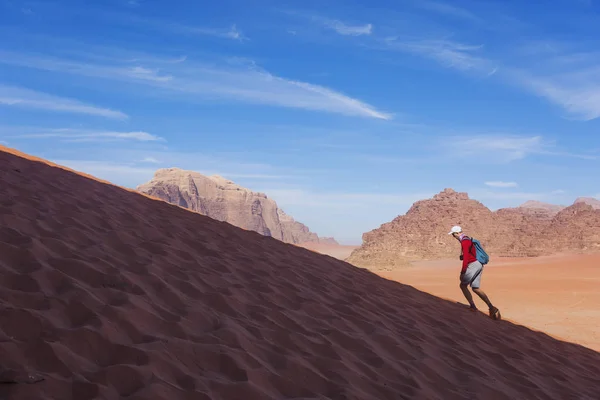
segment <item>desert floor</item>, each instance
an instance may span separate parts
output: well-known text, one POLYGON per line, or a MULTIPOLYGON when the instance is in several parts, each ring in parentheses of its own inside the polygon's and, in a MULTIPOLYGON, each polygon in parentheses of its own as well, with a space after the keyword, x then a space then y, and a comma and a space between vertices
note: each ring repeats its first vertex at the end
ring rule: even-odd
MULTIPOLYGON (((503 258, 494 260, 485 267, 481 288, 487 293, 491 300, 501 311, 503 319, 527 326, 533 329, 542 331, 556 338, 583 345, 600 352, 600 279, 600 254, 594 255, 564 255, 522 259, 511 259, 503 258)), ((383 275, 387 278, 408 284, 418 289, 446 299, 467 303, 458 285, 460 266, 460 260, 442 260, 416 263, 413 267, 383 275)), ((474 294, 477 305, 483 312, 487 312, 487 306, 474 294)))
POLYGON ((342 260, 344 260, 359 246, 343 245, 317 244, 315 243, 303 243, 298 246, 323 254, 342 260))

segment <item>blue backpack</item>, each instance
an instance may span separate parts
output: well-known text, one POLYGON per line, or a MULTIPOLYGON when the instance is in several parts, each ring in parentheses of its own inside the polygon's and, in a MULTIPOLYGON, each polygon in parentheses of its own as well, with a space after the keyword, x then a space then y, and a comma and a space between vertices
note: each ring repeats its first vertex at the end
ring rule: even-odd
POLYGON ((472 243, 471 246, 470 250, 471 254, 474 246, 476 251, 475 255, 477 259, 482 265, 486 265, 489 261, 490 259, 488 254, 486 253, 481 244, 477 239, 473 238, 471 238, 472 243))

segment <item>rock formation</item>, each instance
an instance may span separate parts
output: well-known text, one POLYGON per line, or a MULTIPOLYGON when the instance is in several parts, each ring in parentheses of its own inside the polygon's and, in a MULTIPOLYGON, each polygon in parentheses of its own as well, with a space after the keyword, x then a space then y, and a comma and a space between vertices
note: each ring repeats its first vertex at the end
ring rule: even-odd
POLYGON ((582 203, 587 204, 591 206, 595 209, 600 209, 600 200, 596 198, 588 197, 580 197, 575 200, 574 204, 582 203))
POLYGON ((136 187, 138 191, 197 212, 217 220, 224 221, 241 228, 254 231, 266 236, 270 236, 283 242, 295 244, 319 242, 338 243, 332 238, 320 238, 302 223, 296 221, 277 206, 276 202, 268 197, 263 193, 254 192, 218 175, 210 176, 205 176, 197 172, 184 170, 177 168, 158 169, 151 181, 136 187))
POLYGON ((466 232, 480 240, 490 255, 497 256, 537 256, 565 251, 591 251, 600 250, 600 210, 595 210, 591 205, 580 202, 567 207, 558 206, 550 207, 541 203, 529 202, 519 207, 501 209, 493 212, 481 203, 469 198, 468 194, 447 189, 429 199, 418 201, 404 214, 376 229, 364 234, 362 246, 355 250, 347 260, 355 265, 372 269, 391 269, 406 265, 415 260, 450 258, 457 258, 460 252, 457 242, 448 233, 450 227, 456 224, 461 225, 466 232))
POLYGON ((518 210, 523 213, 534 214, 541 216, 545 216, 552 217, 565 208, 565 206, 561 205, 556 205, 542 202, 538 201, 530 200, 517 207, 518 210))

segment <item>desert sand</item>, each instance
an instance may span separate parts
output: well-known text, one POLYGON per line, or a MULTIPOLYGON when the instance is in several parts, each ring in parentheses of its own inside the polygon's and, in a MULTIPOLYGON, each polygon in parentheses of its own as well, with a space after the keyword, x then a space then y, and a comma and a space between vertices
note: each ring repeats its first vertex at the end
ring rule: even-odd
POLYGON ((322 243, 307 242, 309 243, 300 243, 299 246, 310 250, 342 260, 344 260, 349 257, 352 252, 360 246, 322 243))
POLYGON ((0 368, 41 375, 45 380, 34 384, 0 384, 0 399, 96 399, 390 399, 596 399, 600 389, 600 354, 583 346, 562 341, 508 321, 494 321, 482 314, 472 314, 461 306, 324 255, 251 232, 121 188, 0 150, 0 368))
MULTIPOLYGON (((557 338, 580 344, 600 352, 600 254, 560 254, 545 257, 523 258, 493 258, 491 263, 485 267, 481 288, 485 291, 496 306, 501 309, 503 318, 548 333, 557 338)), ((413 268, 407 268, 383 275, 446 299, 468 304, 458 286, 458 276, 461 264, 459 260, 438 260, 434 261, 415 263, 413 268)), ((488 311, 484 302, 474 295, 477 305, 482 312, 488 311)))

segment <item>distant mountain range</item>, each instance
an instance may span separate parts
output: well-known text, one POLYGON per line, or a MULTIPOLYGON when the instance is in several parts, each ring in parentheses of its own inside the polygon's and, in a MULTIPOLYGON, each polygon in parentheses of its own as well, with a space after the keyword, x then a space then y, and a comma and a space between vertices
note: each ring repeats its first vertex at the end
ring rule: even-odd
POLYGON ((478 201, 469 198, 468 194, 446 189, 429 199, 418 201, 404 214, 363 235, 363 244, 353 252, 347 260, 355 265, 375 270, 379 269, 388 270, 409 265, 411 261, 427 259, 457 258, 460 252, 457 242, 447 233, 453 225, 461 225, 466 233, 480 239, 486 249, 493 257, 504 256, 537 256, 562 252, 591 252, 600 251, 600 201, 592 198, 579 198, 570 206, 554 205, 530 200, 518 207, 500 209, 493 212, 478 201))
MULTIPOLYGON (((517 207, 526 210, 532 210, 546 212, 551 215, 555 215, 556 214, 567 207, 563 205, 557 205, 538 201, 530 200, 517 207)), ((573 204, 577 204, 581 203, 590 205, 595 209, 600 209, 600 200, 590 197, 580 197, 575 200, 573 204)))

